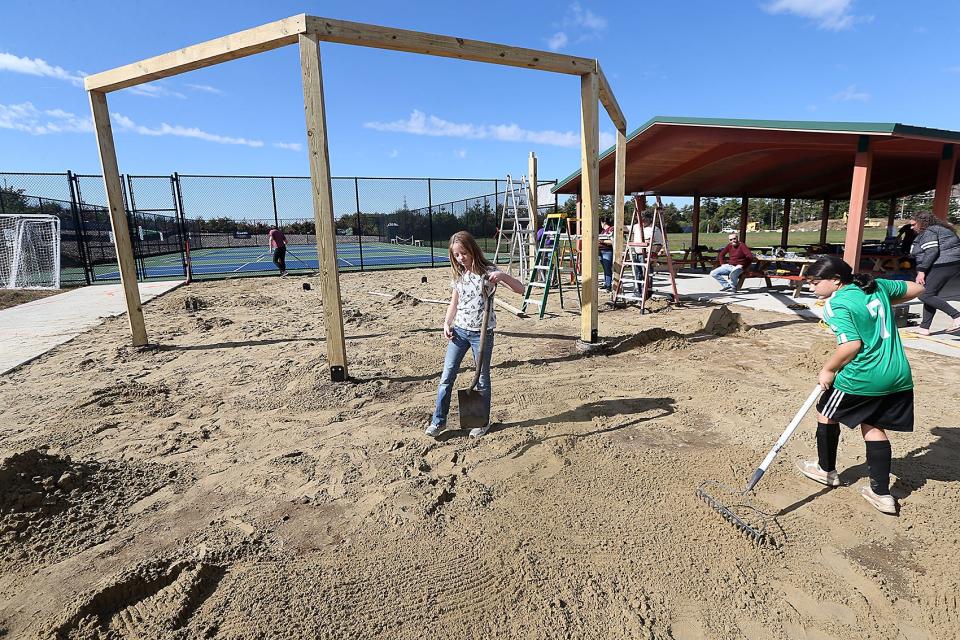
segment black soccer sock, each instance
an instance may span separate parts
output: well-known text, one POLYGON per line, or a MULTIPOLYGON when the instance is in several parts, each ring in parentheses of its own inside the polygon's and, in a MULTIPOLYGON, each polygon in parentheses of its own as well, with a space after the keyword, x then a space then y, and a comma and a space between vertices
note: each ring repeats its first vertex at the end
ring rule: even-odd
POLYGON ((818 423, 816 434, 817 447, 818 453, 818 465, 825 471, 835 471, 836 467, 836 461, 840 432, 840 427, 838 423, 830 424, 818 423))
POLYGON ((889 476, 891 467, 892 449, 889 441, 866 441, 866 456, 872 490, 878 495, 889 495, 889 476))

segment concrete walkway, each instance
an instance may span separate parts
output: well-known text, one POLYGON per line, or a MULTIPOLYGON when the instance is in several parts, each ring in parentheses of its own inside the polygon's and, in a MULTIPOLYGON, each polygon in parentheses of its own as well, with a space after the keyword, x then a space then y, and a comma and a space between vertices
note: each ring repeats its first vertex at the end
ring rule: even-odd
MULTIPOLYGON (((103 319, 127 313, 122 286, 117 284, 82 287, 6 309, 0 311, 0 375, 34 359, 61 344, 102 323, 103 319)), ((140 298, 144 303, 181 285, 180 280, 139 283, 140 298)))
MULTIPOLYGON (((734 294, 721 292, 719 284, 707 274, 696 272, 682 272, 677 276, 677 286, 680 296, 684 299, 741 305, 755 309, 811 318, 822 318, 822 307, 816 304, 817 300, 806 288, 796 300, 792 296, 793 290, 777 286, 778 281, 773 279, 774 289, 768 291, 762 278, 747 279, 742 290, 734 294)), ((945 314, 938 312, 934 318, 930 336, 921 337, 900 331, 905 347, 919 349, 953 357, 960 357, 960 334, 946 334, 941 332, 953 322, 945 314)), ((954 278, 940 294, 960 310, 960 278, 954 278)), ((665 277, 659 275, 654 289, 659 293, 666 293, 670 290, 665 277)), ((922 312, 922 303, 914 302, 909 305, 909 313, 918 315, 914 324, 919 324, 919 317, 922 312)), ((782 279, 779 283, 788 283, 782 279)))

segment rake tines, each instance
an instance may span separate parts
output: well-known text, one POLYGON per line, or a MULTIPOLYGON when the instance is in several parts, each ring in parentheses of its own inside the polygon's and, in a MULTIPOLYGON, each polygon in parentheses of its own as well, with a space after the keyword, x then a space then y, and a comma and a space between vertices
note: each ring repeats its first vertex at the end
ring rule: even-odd
POLYGON ((767 531, 767 521, 768 515, 753 506, 745 495, 717 482, 707 480, 696 489, 696 494, 709 506, 718 513, 728 522, 757 544, 761 545, 773 542, 767 531), (736 496, 739 502, 731 507, 727 506, 706 489, 710 486, 714 486, 728 493, 736 496), (763 523, 758 526, 750 523, 747 518, 746 513, 737 513, 734 508, 759 516, 763 523))

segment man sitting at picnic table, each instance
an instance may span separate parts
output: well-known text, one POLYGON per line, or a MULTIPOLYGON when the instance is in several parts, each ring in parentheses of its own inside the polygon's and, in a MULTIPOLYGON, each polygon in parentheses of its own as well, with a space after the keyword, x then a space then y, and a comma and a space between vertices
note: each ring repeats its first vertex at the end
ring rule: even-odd
POLYGON ((718 253, 716 262, 718 266, 710 272, 711 276, 720 283, 722 291, 736 292, 738 290, 741 274, 753 261, 752 253, 746 244, 740 242, 739 237, 736 233, 731 233, 728 237, 729 243, 718 253), (726 263, 723 262, 726 257, 726 263))

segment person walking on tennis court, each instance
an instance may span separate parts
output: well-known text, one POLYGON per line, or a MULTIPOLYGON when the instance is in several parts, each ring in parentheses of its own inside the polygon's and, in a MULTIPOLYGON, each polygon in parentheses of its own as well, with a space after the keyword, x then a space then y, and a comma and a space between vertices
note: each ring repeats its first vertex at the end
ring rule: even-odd
MULTIPOLYGON (((483 356, 483 364, 477 387, 485 397, 488 413, 491 400, 490 366, 494 341, 493 330, 496 326, 496 316, 492 306, 492 292, 487 290, 491 284, 494 292, 497 284, 503 283, 516 293, 522 294, 524 290, 523 282, 499 270, 487 259, 471 234, 462 230, 451 237, 448 250, 453 279, 451 285, 453 291, 443 324, 443 335, 448 341, 443 370, 439 384, 434 412, 425 432, 427 436, 436 437, 445 429, 452 395, 452 388, 459 367, 468 350, 472 350, 475 361, 482 357, 479 352, 485 297, 490 296, 489 316, 483 356)), ((484 426, 472 429, 469 434, 473 439, 485 435, 491 426, 489 422, 484 426)))
POLYGON ((960 312, 939 295, 942 290, 960 271, 960 239, 954 226, 926 211, 916 213, 911 220, 917 234, 910 252, 915 256, 917 273, 916 282, 924 287, 924 293, 918 297, 923 303, 923 311, 920 325, 911 330, 921 335, 929 335, 932 322, 937 310, 942 311, 952 318, 952 325, 946 329, 946 333, 960 333, 960 312))
POLYGON ((897 514, 897 506, 889 490, 889 481, 892 453, 887 431, 912 432, 914 427, 914 399, 912 373, 902 345, 891 306, 917 297, 923 292, 922 286, 912 282, 876 279, 867 274, 854 274, 851 267, 838 256, 823 256, 810 266, 806 276, 818 298, 826 299, 822 317, 835 336, 838 347, 819 372, 818 381, 824 390, 818 402, 818 424, 816 434, 818 461, 798 461, 798 467, 803 476, 830 487, 840 486, 836 463, 841 423, 850 428, 860 427, 865 444, 869 484, 859 489, 863 498, 882 513, 897 514))
POLYGON ((268 233, 269 246, 273 253, 272 260, 279 270, 282 277, 287 275, 285 260, 286 250, 286 238, 282 231, 275 227, 271 227, 268 233))

